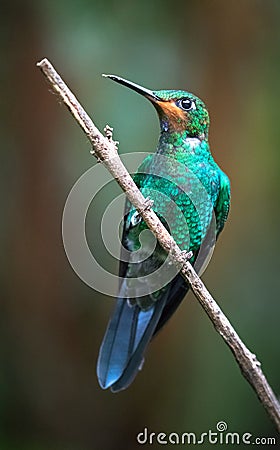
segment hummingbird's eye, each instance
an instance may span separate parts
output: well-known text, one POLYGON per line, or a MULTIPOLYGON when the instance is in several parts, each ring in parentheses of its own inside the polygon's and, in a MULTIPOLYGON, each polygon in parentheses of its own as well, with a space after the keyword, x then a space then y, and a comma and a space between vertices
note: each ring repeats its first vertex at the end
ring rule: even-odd
POLYGON ((196 109, 196 105, 194 101, 188 98, 185 98, 178 100, 177 105, 182 109, 186 111, 188 111, 196 109))

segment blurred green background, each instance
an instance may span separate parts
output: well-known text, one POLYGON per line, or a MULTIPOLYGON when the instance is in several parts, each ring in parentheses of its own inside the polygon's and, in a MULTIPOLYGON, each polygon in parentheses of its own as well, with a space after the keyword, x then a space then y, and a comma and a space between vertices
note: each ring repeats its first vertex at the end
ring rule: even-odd
MULTIPOLYGON (((280 2, 275 0, 231 0, 163 1, 93 0, 29 1, 1 2, 1 148, 1 293, 0 338, 1 360, 0 383, 0 449, 56 450, 121 449, 137 449, 136 435, 146 427, 151 431, 174 432, 215 430, 217 421, 227 421, 229 431, 249 432, 256 436, 275 436, 274 428, 253 391, 241 375, 233 357, 192 295, 188 296, 178 312, 150 347, 144 369, 127 391, 116 394, 100 389, 96 380, 95 366, 99 348, 114 301, 93 291, 80 280, 71 269, 64 252, 61 235, 61 220, 64 204, 71 187, 83 172, 95 163, 89 153, 90 147, 85 137, 68 113, 51 93, 35 63, 45 56, 51 60, 100 127, 108 123, 114 127, 116 139, 120 141, 120 152, 151 151, 155 148, 159 129, 155 112, 149 103, 139 96, 101 77, 101 73, 116 73, 152 89, 171 88, 186 89, 199 95, 208 105, 212 120, 210 138, 213 154, 232 181, 232 206, 229 220, 203 279, 246 343, 262 362, 264 372, 276 393, 280 393, 279 364, 279 317, 280 313, 279 240, 280 135, 279 116, 280 26, 280 2)), ((112 182, 112 189, 94 206, 98 209, 119 191, 112 182)), ((91 214, 87 233, 93 236, 101 225, 91 214)))

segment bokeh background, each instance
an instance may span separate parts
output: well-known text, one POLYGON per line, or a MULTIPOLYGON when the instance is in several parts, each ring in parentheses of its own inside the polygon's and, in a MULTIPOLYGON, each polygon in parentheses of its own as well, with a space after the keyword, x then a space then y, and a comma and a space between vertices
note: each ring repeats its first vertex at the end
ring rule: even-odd
MULTIPOLYGON (((210 139, 215 158, 230 177, 232 184, 232 206, 229 221, 203 279, 250 349, 256 353, 275 392, 280 394, 279 357, 280 278, 279 273, 280 128, 279 124, 280 18, 280 2, 275 0, 215 0, 183 1, 73 0, 1 1, 1 175, 1 206, 0 425, 0 449, 56 450, 121 449, 137 449, 136 435, 146 427, 151 431, 176 432, 192 431, 199 433, 215 428, 219 420, 227 422, 229 431, 250 432, 254 436, 276 436, 274 428, 253 391, 241 375, 234 359, 191 293, 178 312, 150 347, 144 368, 128 391, 117 394, 100 390, 96 379, 95 368, 99 347, 114 301, 90 289, 73 272, 64 253, 61 234, 61 221, 64 204, 71 187, 83 172, 94 164, 86 138, 65 109, 51 93, 35 63, 45 56, 49 57, 101 128, 108 122, 115 130, 115 138, 120 141, 120 152, 154 150, 159 130, 155 112, 150 104, 139 96, 101 77, 101 73, 115 73, 153 89, 182 88, 198 94, 208 105, 212 121, 210 139)), ((95 202, 86 227, 93 248, 112 270, 116 270, 116 261, 109 261, 100 243, 93 241, 100 227, 98 211, 119 192, 114 183, 95 202)))

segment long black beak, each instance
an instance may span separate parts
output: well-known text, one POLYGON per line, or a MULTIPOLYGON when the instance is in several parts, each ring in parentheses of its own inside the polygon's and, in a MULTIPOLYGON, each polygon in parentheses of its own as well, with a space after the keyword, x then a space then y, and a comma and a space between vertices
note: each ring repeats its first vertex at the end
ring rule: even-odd
POLYGON ((120 77, 115 75, 111 75, 103 74, 103 76, 111 79, 131 89, 144 96, 148 99, 153 102, 156 102, 161 100, 154 92, 141 86, 137 84, 120 77))

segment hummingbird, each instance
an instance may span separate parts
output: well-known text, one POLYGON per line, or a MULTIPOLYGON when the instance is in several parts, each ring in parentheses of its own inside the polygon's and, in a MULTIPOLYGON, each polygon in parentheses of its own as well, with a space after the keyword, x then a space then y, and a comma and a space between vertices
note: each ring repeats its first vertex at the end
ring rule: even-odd
MULTIPOLYGON (((203 101, 191 93, 181 90, 161 90, 153 91, 115 75, 103 75, 133 90, 150 101, 157 111, 160 125, 160 134, 156 152, 148 155, 144 160, 133 177, 136 184, 145 197, 149 197, 154 202, 153 207, 157 215, 170 232, 182 251, 192 252, 191 263, 200 274, 209 261, 216 241, 223 229, 228 216, 230 204, 230 180, 214 160, 211 153, 208 139, 209 131, 209 113, 203 101)), ((176 310, 188 292, 189 285, 169 261, 166 253, 156 241, 151 248, 141 242, 141 234, 149 228, 127 199, 125 207, 122 241, 122 248, 119 266, 120 286, 114 310, 106 331, 100 350, 97 365, 97 375, 100 386, 104 389, 110 388, 113 393, 127 388, 132 382, 143 365, 145 353, 152 338, 159 332, 176 310), (165 264, 163 280, 151 275, 158 273, 165 264)))

